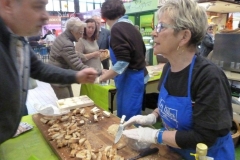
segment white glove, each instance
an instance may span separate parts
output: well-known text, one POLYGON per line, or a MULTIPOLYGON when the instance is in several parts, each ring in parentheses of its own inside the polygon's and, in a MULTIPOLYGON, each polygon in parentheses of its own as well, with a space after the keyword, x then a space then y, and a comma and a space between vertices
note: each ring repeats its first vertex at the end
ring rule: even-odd
POLYGON ((147 116, 139 115, 131 117, 128 121, 123 124, 124 127, 129 126, 131 126, 133 124, 150 125, 155 124, 156 122, 156 116, 153 114, 148 114, 147 116))
POLYGON ((159 130, 146 127, 141 127, 134 129, 124 130, 123 133, 126 137, 137 140, 140 142, 152 143, 156 144, 156 138, 158 135, 159 130))

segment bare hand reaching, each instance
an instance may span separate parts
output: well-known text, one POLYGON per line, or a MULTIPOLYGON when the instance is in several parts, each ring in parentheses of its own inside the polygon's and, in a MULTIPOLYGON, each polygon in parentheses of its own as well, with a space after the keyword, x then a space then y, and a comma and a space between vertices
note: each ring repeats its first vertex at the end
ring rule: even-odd
POLYGON ((87 83, 94 83, 95 80, 98 75, 98 73, 95 69, 91 68, 86 68, 82 70, 77 72, 76 76, 77 82, 82 84, 87 83))

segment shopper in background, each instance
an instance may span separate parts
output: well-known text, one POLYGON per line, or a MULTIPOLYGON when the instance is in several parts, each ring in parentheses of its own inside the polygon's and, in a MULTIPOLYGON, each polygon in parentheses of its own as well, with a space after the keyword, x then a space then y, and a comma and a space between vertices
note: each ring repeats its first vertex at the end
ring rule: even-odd
MULTIPOLYGON (((81 55, 84 55, 84 58, 82 58, 83 63, 88 66, 95 68, 99 73, 102 73, 102 69, 100 57, 101 52, 100 51, 97 43, 98 31, 96 21, 93 19, 88 19, 84 22, 86 23, 86 28, 84 29, 84 33, 82 38, 80 38, 75 47, 77 52, 80 56, 81 58, 81 55)), ((85 91, 88 91, 92 86, 88 84, 83 84, 85 85, 81 85, 81 88, 80 95, 85 94, 85 91)), ((88 96, 90 96, 89 94, 88 96)))
POLYGON ((46 44, 48 47, 52 45, 56 38, 57 37, 53 34, 52 33, 50 30, 49 33, 46 37, 45 40, 46 44))
MULTIPOLYGON (((101 17, 96 15, 92 17, 96 22, 97 23, 97 27, 99 32, 97 42, 100 50, 101 49, 108 49, 109 47, 109 40, 110 32, 109 30, 102 27, 101 26, 101 17)), ((108 71, 109 67, 109 58, 106 59, 101 62, 103 67, 103 69, 107 69, 108 71)))
POLYGON ((55 29, 52 29, 52 33, 55 37, 56 38, 57 37, 57 33, 55 29))
MULTIPOLYGON (((58 36, 51 47, 49 63, 55 66, 66 69, 72 69, 78 71, 89 67, 82 63, 81 59, 75 50, 74 43, 72 42, 76 42, 83 36, 86 25, 84 22, 80 21, 80 19, 75 17, 71 17, 66 23, 66 29, 62 34, 58 36)), ((70 84, 53 84, 52 82, 51 86, 53 89, 58 99, 73 97, 73 92, 70 84)))
POLYGON ((102 17, 106 22, 111 29, 110 46, 110 56, 113 66, 111 69, 98 78, 100 82, 105 81, 109 79, 114 78, 115 83, 117 91, 117 114, 120 118, 122 115, 126 115, 126 119, 128 119, 135 115, 141 114, 143 98, 144 90, 144 83, 146 83, 148 79, 143 78, 148 75, 146 68, 145 55, 146 49, 140 33, 131 22, 127 19, 123 18, 125 13, 125 9, 122 0, 106 0, 102 5, 101 11, 102 17))
POLYGON ((231 103, 231 92, 228 80, 223 71, 218 67, 205 58, 196 54, 196 46, 204 36, 207 26, 207 16, 204 8, 200 7, 194 0, 167 0, 157 13, 158 23, 152 34, 154 37, 154 54, 161 54, 170 61, 165 65, 160 79, 159 86, 158 108, 151 114, 144 116, 139 115, 132 118, 124 124, 125 127, 135 123, 143 125, 150 125, 155 123, 158 118, 161 118, 164 127, 160 129, 152 129, 148 127, 126 130, 122 133, 130 138, 137 139, 138 141, 151 143, 164 144, 168 145, 172 150, 178 153, 186 160, 192 160, 196 159, 189 153, 196 153, 196 145, 199 143, 204 143, 209 147, 207 156, 212 157, 218 160, 234 160, 234 146, 230 131, 232 124, 233 115, 231 103))
POLYGON ((41 36, 41 40, 45 40, 47 36, 47 35, 51 34, 51 31, 49 30, 48 29, 46 33, 42 38, 41 36))
POLYGON ((200 50, 200 55, 204 57, 207 57, 212 50, 213 50, 214 42, 213 27, 214 26, 209 26, 207 29, 207 31, 204 38, 203 39, 201 43, 200 50))
POLYGON ((37 35, 43 25, 45 25, 48 18, 48 14, 45 8, 48 0, 23 0, 19 1, 15 0, 1 0, 0 3, 0 72, 0 137, 0 144, 10 138, 15 134, 22 116, 22 112, 26 109, 25 105, 27 96, 29 76, 30 77, 49 83, 63 83, 67 84, 74 83, 93 83, 98 73, 94 69, 88 68, 78 72, 64 69, 46 64, 38 60, 36 56, 24 37, 37 35))
POLYGON ((86 27, 84 30, 83 37, 79 39, 75 46, 76 48, 76 50, 80 57, 81 57, 83 54, 85 58, 82 58, 83 63, 86 65, 94 68, 100 72, 101 72, 102 68, 101 66, 100 53, 99 48, 97 43, 98 31, 96 21, 93 19, 88 19, 84 22, 86 23, 86 27))

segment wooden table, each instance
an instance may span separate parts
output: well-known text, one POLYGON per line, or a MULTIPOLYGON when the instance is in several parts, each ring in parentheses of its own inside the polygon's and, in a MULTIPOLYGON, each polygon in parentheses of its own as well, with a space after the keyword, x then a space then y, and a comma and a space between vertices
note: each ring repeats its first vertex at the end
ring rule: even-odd
MULTIPOLYGON (((34 127, 33 129, 15 138, 9 140, 0 145, 0 159, 3 160, 55 160, 59 159, 63 160, 67 159, 75 160, 75 158, 71 158, 65 154, 66 152, 70 153, 70 149, 57 149, 54 141, 49 141, 50 138, 47 134, 47 130, 50 126, 47 125, 40 122, 40 118, 44 116, 38 114, 24 116, 22 120, 23 122, 27 122, 33 125, 34 127)), ((96 147, 100 145, 106 146, 107 145, 112 145, 114 137, 107 132, 108 127, 113 124, 119 124, 120 119, 112 114, 109 118, 105 118, 98 121, 100 122, 93 122, 91 114, 89 120, 85 128, 87 131, 87 138, 91 144, 91 145, 96 147)), ((177 160, 181 159, 178 155, 170 150, 167 146, 163 145, 158 145, 159 153, 142 158, 147 160, 151 159, 152 160, 156 159, 165 160, 177 160)), ((139 154, 139 153, 133 150, 128 146, 127 146, 117 151, 119 155, 124 156, 125 159, 133 157, 139 154)), ((87 107, 89 111, 92 107, 87 107)))

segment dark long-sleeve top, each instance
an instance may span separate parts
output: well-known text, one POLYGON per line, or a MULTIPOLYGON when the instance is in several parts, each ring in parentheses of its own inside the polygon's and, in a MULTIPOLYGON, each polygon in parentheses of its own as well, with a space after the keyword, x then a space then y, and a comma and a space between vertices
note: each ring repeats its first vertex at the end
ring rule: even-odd
POLYGON ((27 97, 28 87, 28 81, 30 76, 35 79, 46 82, 51 83, 60 83, 65 84, 76 83, 76 71, 68 70, 57 67, 43 63, 38 59, 33 51, 29 46, 28 42, 24 42, 24 38, 22 38, 10 32, 5 25, 2 19, 0 17, 0 78, 0 140, 0 144, 12 137, 15 133, 17 129, 21 119, 21 110, 25 105, 27 97), (20 38, 23 44, 25 44, 23 70, 22 74, 19 73, 16 50, 16 43, 20 38))
MULTIPOLYGON (((193 70, 191 84, 191 96, 193 104, 193 113, 192 118, 193 122, 193 126, 192 130, 186 131, 177 131, 175 139, 178 146, 184 149, 195 149, 197 143, 204 143, 210 148, 216 141, 218 137, 222 137, 229 133, 232 123, 232 114, 231 97, 231 93, 229 84, 228 80, 223 71, 211 62, 201 56, 197 56, 193 70)), ((165 86, 170 95, 183 97, 187 97, 187 90, 188 76, 190 65, 179 72, 173 72, 169 71, 169 74, 165 84, 165 86)), ((170 66, 169 62, 164 66, 158 89, 159 87, 159 91, 163 80, 166 75, 166 71, 170 66)))
POLYGON ((207 57, 209 53, 213 50, 214 44, 213 38, 207 33, 206 34, 201 43, 200 53, 203 57, 207 57))
POLYGON ((145 76, 147 72, 145 67, 146 65, 145 60, 145 56, 146 50, 145 45, 142 39, 142 37, 140 33, 132 24, 125 22, 117 22, 111 29, 111 34, 110 45, 114 52, 117 61, 122 61, 129 62, 129 64, 128 68, 130 69, 134 69, 138 70, 143 69, 145 70, 145 76))

